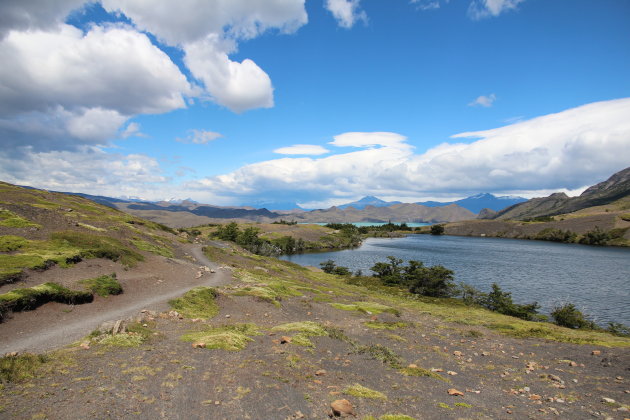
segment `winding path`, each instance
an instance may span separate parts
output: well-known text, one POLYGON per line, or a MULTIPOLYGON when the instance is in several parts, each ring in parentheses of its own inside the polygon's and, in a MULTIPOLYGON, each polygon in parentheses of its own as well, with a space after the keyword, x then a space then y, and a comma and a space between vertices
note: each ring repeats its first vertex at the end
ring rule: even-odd
MULTIPOLYGON (((188 272, 193 274, 180 282, 173 281, 160 284, 159 291, 152 287, 136 287, 133 293, 124 293, 118 296, 111 296, 105 299, 98 299, 93 303, 73 307, 71 312, 60 310, 59 304, 51 303, 43 306, 33 311, 15 314, 14 318, 0 325, 0 355, 10 352, 45 352, 69 344, 80 339, 107 321, 128 318, 137 314, 143 309, 159 311, 167 309, 169 300, 180 296, 192 288, 198 286, 217 286, 229 282, 231 278, 230 269, 220 269, 217 264, 207 259, 202 250, 202 245, 194 245, 186 250, 198 261, 194 263, 181 260, 172 260, 172 263, 181 265, 183 277, 188 277, 188 272), (200 265, 204 265, 214 269, 215 273, 209 273, 194 281, 195 268, 200 265)), ((120 276, 121 281, 149 278, 156 273, 149 272, 143 275, 133 274, 120 276)))

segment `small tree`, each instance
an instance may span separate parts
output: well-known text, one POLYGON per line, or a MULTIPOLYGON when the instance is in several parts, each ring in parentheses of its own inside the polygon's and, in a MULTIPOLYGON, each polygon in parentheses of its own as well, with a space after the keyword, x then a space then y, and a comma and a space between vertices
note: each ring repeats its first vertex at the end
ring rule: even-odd
POLYGON ((439 224, 437 224, 431 226, 430 231, 431 235, 443 235, 445 230, 443 225, 439 224))
POLYGON ((326 261, 321 263, 320 262, 320 266, 325 273, 331 274, 333 273, 336 266, 334 261, 330 259, 326 261))
POLYGON ((402 266, 403 260, 396 258, 392 256, 388 256, 389 263, 381 262, 377 262, 371 269, 375 274, 375 276, 379 278, 386 284, 399 284, 403 283, 402 270, 402 266))
POLYGON ((457 293, 457 289, 453 281, 453 276, 454 272, 440 265, 429 267, 424 267, 422 263, 415 261, 410 261, 410 265, 405 271, 405 281, 408 285, 410 293, 433 297, 452 297, 457 293))
POLYGON ((586 232, 583 237, 579 241, 579 243, 589 245, 605 245, 610 239, 610 235, 606 232, 602 230, 597 226, 593 230, 586 232))
POLYGON ((586 319, 582 313, 571 303, 567 303, 559 307, 555 307, 551 314, 556 324, 564 327, 576 329, 593 329, 597 326, 591 321, 586 319))

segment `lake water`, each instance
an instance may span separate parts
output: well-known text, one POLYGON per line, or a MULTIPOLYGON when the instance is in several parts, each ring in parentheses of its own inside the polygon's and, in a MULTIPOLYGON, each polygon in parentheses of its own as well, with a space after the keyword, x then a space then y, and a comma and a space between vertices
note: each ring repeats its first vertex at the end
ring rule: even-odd
MULTIPOLYGON (((352 222, 353 226, 361 227, 382 226, 388 223, 378 222, 352 222)), ((430 225, 430 223, 411 222, 405 224, 411 228, 426 226, 430 225)), ((320 222, 322 223, 314 223, 308 222, 310 223, 298 223, 301 224, 313 224, 317 225, 324 226, 329 223, 320 222)), ((395 224, 399 225, 401 224, 396 222, 395 224)))
POLYGON ((485 292, 489 291, 492 283, 496 282, 505 291, 510 291, 515 303, 528 303, 536 301, 541 305, 541 312, 548 314, 554 306, 569 302, 575 304, 584 314, 597 323, 604 326, 610 321, 620 322, 630 326, 630 249, 624 248, 598 247, 537 241, 449 236, 411 235, 403 238, 368 238, 359 249, 283 256, 282 258, 299 264, 319 267, 319 263, 331 259, 338 265, 348 267, 354 272, 359 269, 367 274, 371 266, 391 255, 404 260, 419 260, 428 265, 442 265, 454 271, 456 281, 467 283, 485 292))

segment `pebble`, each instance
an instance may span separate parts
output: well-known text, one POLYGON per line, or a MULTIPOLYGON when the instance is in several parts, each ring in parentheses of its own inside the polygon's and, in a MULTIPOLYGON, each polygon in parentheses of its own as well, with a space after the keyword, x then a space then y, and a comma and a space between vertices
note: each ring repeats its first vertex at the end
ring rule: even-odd
POLYGON ((613 399, 605 397, 602 397, 601 401, 605 403, 615 404, 613 403, 617 402, 613 399))

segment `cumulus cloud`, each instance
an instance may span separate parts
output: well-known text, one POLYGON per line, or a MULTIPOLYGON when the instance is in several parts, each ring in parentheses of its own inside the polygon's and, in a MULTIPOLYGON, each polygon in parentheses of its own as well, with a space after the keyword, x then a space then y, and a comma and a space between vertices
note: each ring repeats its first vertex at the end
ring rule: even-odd
POLYGON ((476 20, 488 17, 495 17, 505 12, 516 9, 518 5, 525 0, 473 0, 469 6, 468 13, 471 18, 476 20))
POLYGON ((351 28, 356 22, 360 21, 367 22, 367 15, 364 11, 360 9, 360 0, 326 0, 325 6, 333 15, 340 27, 351 28))
POLYGON ((298 144, 292 146, 279 148, 274 150, 274 153, 286 155, 319 155, 329 153, 329 150, 321 146, 317 145, 298 144))
POLYGON ((95 27, 85 34, 73 26, 61 24, 52 31, 33 30, 25 32, 11 31, 0 43, 0 61, 4 63, 0 68, 0 132, 2 145, 11 147, 29 145, 41 150, 68 149, 83 144, 103 144, 115 136, 118 129, 132 115, 143 113, 162 113, 185 106, 183 97, 190 89, 187 80, 166 54, 152 44, 147 36, 125 26, 95 27))
POLYGON ((131 137, 148 137, 147 135, 141 132, 141 129, 139 124, 135 122, 131 122, 121 131, 120 136, 121 138, 125 139, 131 137))
POLYGON ((102 4, 107 10, 119 12, 130 18, 140 29, 153 33, 165 43, 179 47, 185 52, 184 61, 194 77, 201 82, 211 100, 237 113, 252 109, 273 107, 273 88, 270 77, 251 58, 239 62, 230 60, 229 55, 236 51, 238 41, 253 38, 270 29, 275 29, 283 33, 292 33, 308 21, 303 0, 198 0, 175 3, 169 0, 103 0, 102 4))
POLYGON ((240 198, 272 197, 276 194, 291 195, 301 202, 312 202, 329 198, 353 197, 357 194, 374 194, 393 197, 415 195, 421 197, 438 193, 463 194, 486 192, 534 191, 541 190, 576 189, 602 180, 630 164, 626 155, 618 151, 630 149, 630 98, 595 103, 490 130, 455 134, 453 138, 476 138, 472 143, 444 143, 419 154, 414 154, 405 137, 395 133, 347 133, 336 136, 331 144, 340 147, 355 147, 361 150, 319 158, 283 158, 247 165, 231 173, 199 180, 186 186, 191 189, 208 190, 237 202, 240 198))
POLYGON ((496 100, 496 96, 493 92, 492 94, 486 96, 482 95, 478 97, 473 101, 468 104, 468 106, 475 107, 473 106, 491 107, 496 100))
POLYGON ((423 10, 430 10, 439 9, 441 6, 441 1, 448 3, 448 0, 414 0, 410 0, 410 3, 416 5, 418 9, 423 10))
POLYGON ((23 31, 41 29, 50 29, 56 27, 68 14, 72 10, 80 7, 86 0, 57 0, 53 1, 47 0, 2 0, 2 13, 0 13, 0 40, 12 30, 23 31))
POLYGON ((176 138, 176 141, 183 143, 198 144, 206 144, 210 142, 219 138, 223 137, 223 135, 217 132, 208 131, 202 130, 193 129, 188 131, 189 135, 185 138, 176 138))

